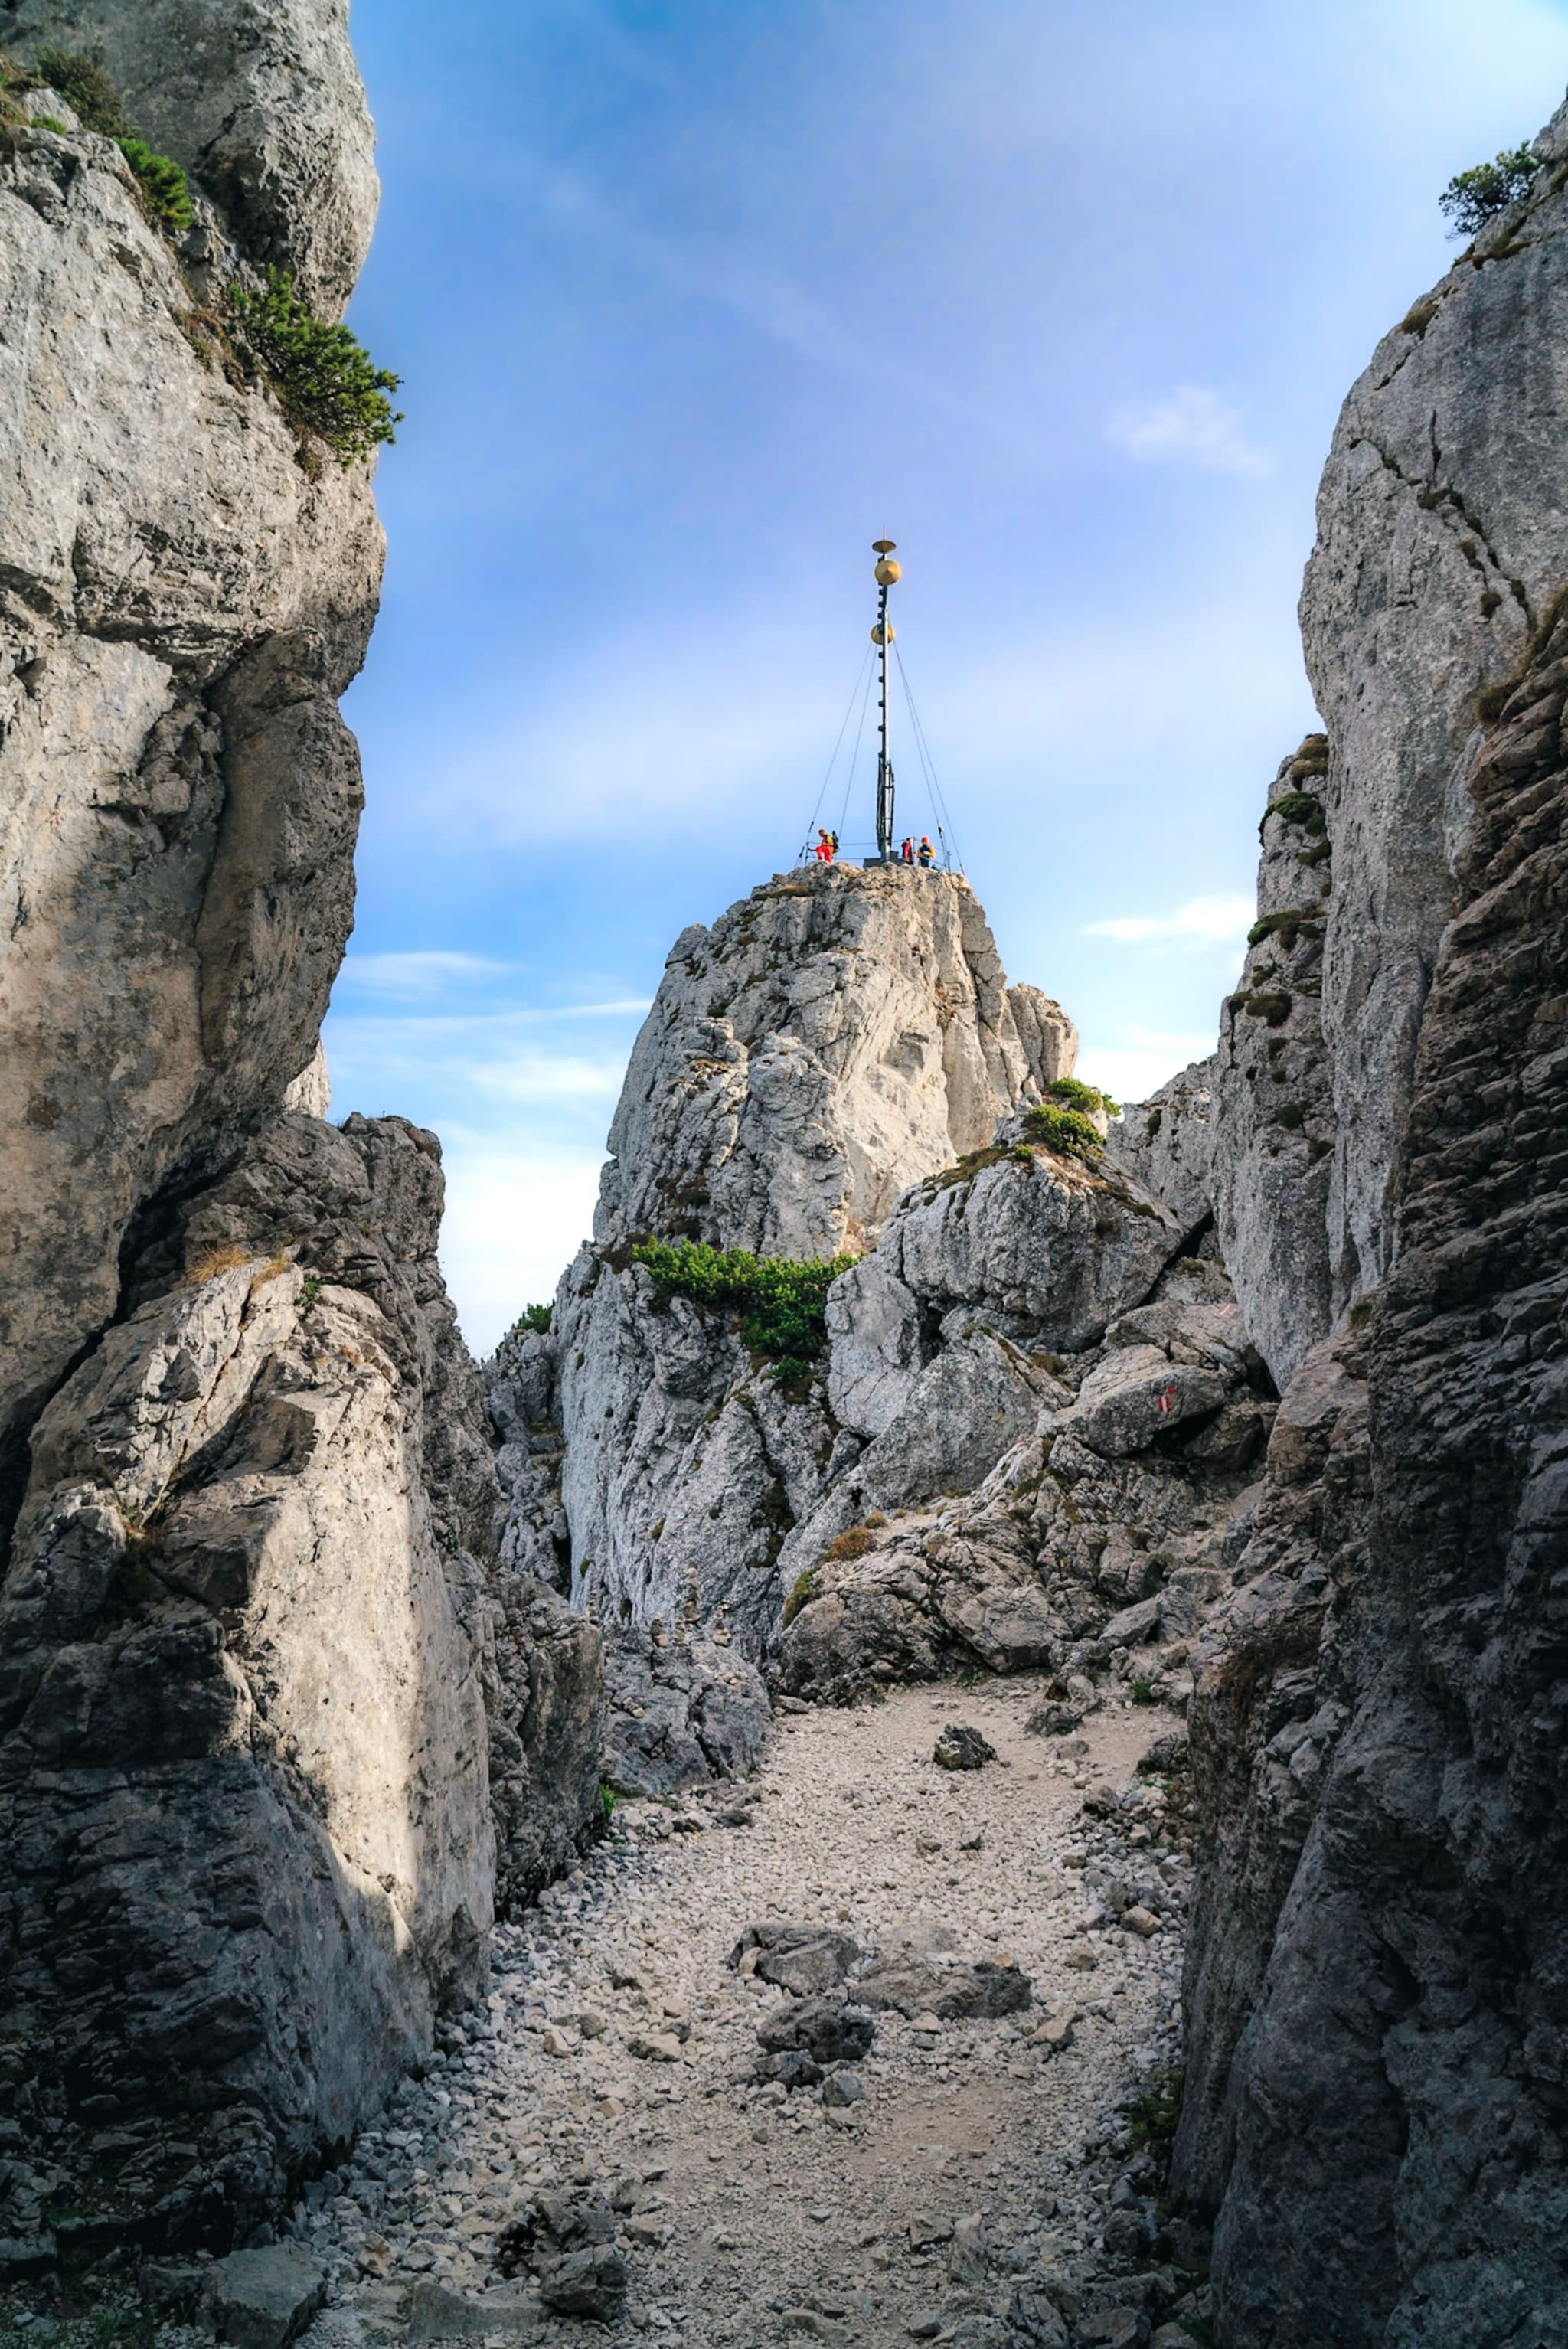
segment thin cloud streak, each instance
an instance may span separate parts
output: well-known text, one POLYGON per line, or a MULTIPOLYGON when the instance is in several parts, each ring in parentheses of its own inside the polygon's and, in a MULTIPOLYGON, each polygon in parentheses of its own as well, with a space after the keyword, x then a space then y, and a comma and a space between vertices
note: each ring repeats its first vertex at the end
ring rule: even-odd
POLYGON ((1107 432, 1111 442, 1137 460, 1191 463, 1204 471, 1244 478, 1263 478, 1274 471, 1273 460, 1245 438, 1240 415, 1210 389, 1188 385, 1165 399, 1142 408, 1120 410, 1111 420, 1107 432))
POLYGON ((1168 916, 1130 916, 1111 917, 1084 926, 1083 935, 1130 945, 1169 940, 1197 947, 1233 944, 1244 938, 1255 917, 1254 900, 1239 895, 1224 894, 1191 899, 1168 916))

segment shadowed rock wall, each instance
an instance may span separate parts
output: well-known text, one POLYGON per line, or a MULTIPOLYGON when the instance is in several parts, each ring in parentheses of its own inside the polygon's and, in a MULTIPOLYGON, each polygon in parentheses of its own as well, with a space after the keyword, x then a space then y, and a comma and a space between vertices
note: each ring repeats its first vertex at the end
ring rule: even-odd
MULTIPOLYGON (((1310 666, 1329 735, 1321 797, 1333 873, 1322 956, 1321 1058, 1287 1029, 1306 1132, 1333 1149, 1319 1246, 1323 1335, 1285 1387, 1236 1596, 1200 1644, 1191 1742, 1206 1855, 1186 1986, 1191 2044, 1177 2179, 1214 2213, 1217 2334, 1232 2349, 1301 2349, 1329 2337, 1347 2349, 1527 2349, 1566 2334, 1562 1715, 1568 1688, 1558 1586, 1568 1545, 1563 1402, 1568 1201, 1568 869, 1563 842, 1568 524, 1568 109, 1537 142, 1547 168, 1384 342, 1346 405, 1326 473, 1302 613, 1310 666)), ((1209 1182, 1242 1294, 1315 1257, 1300 1195, 1274 1204, 1249 1163, 1274 1072, 1222 1052, 1209 1182), (1247 1212, 1226 1220, 1227 1184, 1247 1212)), ((1312 1333, 1312 1314, 1273 1329, 1282 1361, 1312 1333)))

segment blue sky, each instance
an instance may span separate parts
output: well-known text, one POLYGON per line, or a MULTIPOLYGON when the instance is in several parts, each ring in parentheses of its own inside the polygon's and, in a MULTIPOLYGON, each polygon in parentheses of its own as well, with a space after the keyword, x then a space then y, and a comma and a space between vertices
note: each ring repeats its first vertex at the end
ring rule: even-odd
MULTIPOLYGON (((603 1136, 631 1041, 672 939, 795 858, 867 643, 872 538, 899 542, 898 633, 968 874, 988 908, 1009 973, 1060 997, 1084 1031, 1083 1071, 1135 1098, 1210 1044, 1248 919, 1261 797, 1277 762, 1314 721, 1294 621, 1318 471, 1340 400, 1378 336, 1448 264, 1437 195, 1451 173, 1536 130, 1568 81, 1568 5, 1466 0, 926 0, 872 12, 840 0, 354 0, 354 32, 381 136, 382 219, 351 317, 377 359, 403 375, 406 419, 377 483, 391 544, 385 602, 366 669, 346 703, 367 770, 356 928, 326 1028, 336 1114, 399 1111, 441 1133, 449 1179, 444 1261, 470 1341, 481 1350, 553 1280, 588 1226, 603 1136)), ((900 755, 901 814, 929 827, 915 760, 900 755)), ((862 762, 846 837, 864 836, 870 773, 862 762)))

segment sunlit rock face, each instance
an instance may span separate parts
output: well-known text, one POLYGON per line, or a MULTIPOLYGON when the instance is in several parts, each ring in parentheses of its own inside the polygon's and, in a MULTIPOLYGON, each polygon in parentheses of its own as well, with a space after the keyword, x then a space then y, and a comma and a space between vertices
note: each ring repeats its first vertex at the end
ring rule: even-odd
POLYGON ((771 1255, 820 1257, 866 1247, 907 1185, 990 1143, 996 1120, 1074 1067, 1078 1033, 1058 1006, 1032 988, 1008 988, 982 906, 963 877, 901 867, 809 866, 760 886, 707 930, 694 925, 676 942, 654 1007, 638 1038, 612 1130, 594 1237, 603 1245, 643 1235, 687 1236, 771 1255))
POLYGON ((430 2049, 436 2013, 480 1985, 490 1919, 571 1860, 598 1820, 599 1634, 492 1550, 497 1490, 481 1398, 435 1261, 442 1184, 436 1140, 393 1117, 330 1127, 318 1030, 352 920, 360 763, 336 700, 362 661, 383 561, 368 471, 300 441, 269 387, 242 374, 221 338, 228 287, 282 266, 325 316, 344 306, 376 208, 370 126, 339 0, 7 0, 0 44, 24 64, 53 46, 99 58, 130 121, 190 170, 194 225, 167 235, 150 222, 127 160, 50 88, 30 90, 0 140, 0 2118, 50 2158, 48 2199, 26 2164, 0 2164, 3 2262, 31 2269, 69 2251, 52 2214, 88 2212, 91 2246, 230 2244, 261 2225, 430 2049))
POLYGON ((704 1620, 723 1614, 750 1653, 763 1654, 776 1634, 785 1592, 781 1552, 837 1470, 835 1411, 820 1376, 782 1387, 769 1365, 754 1362, 734 1320, 676 1297, 664 1302, 628 1249, 639 1238, 696 1239, 766 1255, 821 1260, 870 1248, 908 1185, 992 1146, 998 1122, 1072 1068, 1077 1033, 1060 1008, 1032 987, 1008 986, 981 905, 961 876, 896 868, 811 865, 762 885, 712 926, 682 934, 636 1045, 611 1133, 593 1247, 583 1251, 561 1284, 552 1333, 526 1356, 515 1340, 496 1363, 491 1410, 508 1433, 502 1465, 510 1503, 502 1548, 521 1559, 556 1561, 580 1605, 593 1599, 609 1619, 675 1619, 694 1590, 704 1620), (553 1414, 542 1410, 542 1376, 553 1392, 553 1414))
MULTIPOLYGON (((227 375, 201 318, 244 264, 281 258, 340 306, 367 242, 376 193, 364 98, 345 33, 345 12, 244 0, 120 6, 78 4, 0 12, 0 39, 24 61, 52 45, 102 53, 129 111, 195 171, 196 226, 175 243, 148 222, 129 168, 110 139, 17 128, 0 163, 0 908, 7 942, 0 978, 0 1444, 8 1446, 13 1506, 27 1422, 116 1309, 121 1249, 134 1219, 164 1190, 221 1163, 309 1064, 353 915, 353 849, 362 798, 358 754, 336 700, 360 665, 377 606, 384 548, 366 467, 302 466, 299 443, 267 389, 227 375), (229 212, 205 196, 232 189, 218 150, 253 175, 254 204, 229 212)), ((58 119, 63 103, 45 91, 28 101, 58 119)))

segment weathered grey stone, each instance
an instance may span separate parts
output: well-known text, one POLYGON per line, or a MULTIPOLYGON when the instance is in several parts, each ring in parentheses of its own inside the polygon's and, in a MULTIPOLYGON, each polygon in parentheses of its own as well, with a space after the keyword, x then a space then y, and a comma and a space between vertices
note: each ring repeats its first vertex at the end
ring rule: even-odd
POLYGON ((768 1692, 756 1669, 733 1649, 686 1633, 662 1647, 637 1627, 620 1627, 608 1633, 605 1656, 606 1718, 600 1765, 605 1781, 618 1790, 640 1795, 667 1795, 710 1781, 745 1775, 761 1761, 771 1721, 768 1692))
MULTIPOLYGON (((366 469, 302 471, 294 436, 268 393, 232 384, 189 339, 191 295, 169 246, 143 217, 129 168, 108 140, 16 130, 0 159, 1 471, 9 486, 0 515, 0 907, 9 945, 0 979, 0 1439, 11 1462, 7 1519, 25 1471, 18 1450, 29 1421, 117 1309, 120 1244, 161 1190, 221 1164, 310 1061, 352 914, 351 856, 361 799, 358 758, 335 701, 361 662, 378 589, 383 548, 366 469)), ((25 29, 143 45, 151 78, 175 9, 102 6, 26 12, 25 29)), ((328 112, 361 103, 337 12, 297 57, 288 106, 307 117, 318 87, 328 112)), ((190 45, 178 64, 182 88, 207 52, 190 45)), ((186 16, 240 23, 239 4, 186 16)), ((245 18, 258 38, 280 5, 245 18)))
POLYGON ((1334 919, 1325 794, 1329 750, 1324 736, 1313 735, 1279 768, 1262 823, 1258 886, 1259 936, 1249 949, 1239 986, 1223 1007, 1214 1066, 1211 1185, 1221 1250, 1249 1330, 1278 1383, 1283 1384, 1335 1319, 1327 1210, 1336 1131, 1332 1081, 1321 1022, 1325 926, 1334 919))
POLYGON ((529 2337, 540 2331, 543 2320, 538 2301, 520 2292, 502 2298, 490 2292, 483 2300, 470 2299, 427 2278, 411 2284, 404 2299, 403 2320, 407 2341, 417 2344, 459 2340, 529 2337))
POLYGON ((98 57, 121 94, 127 118, 154 147, 181 161, 215 202, 246 259, 286 270, 325 316, 341 313, 368 249, 377 202, 373 129, 348 40, 348 0, 9 0, 4 30, 7 48, 26 62, 49 47, 98 57))
POLYGON ((820 2065, 862 2057, 869 2053, 876 2035, 873 2017, 862 2008, 844 2003, 842 1997, 818 1996, 797 2000, 758 2025, 757 2037, 764 2050, 775 2054, 796 2048, 806 2050, 820 2065))
POLYGON ((350 1119, 344 1130, 284 1117, 219 1183, 182 1203, 168 1236, 133 1268, 129 1310, 55 1397, 32 1431, 32 1473, 0 1599, 1 2026, 22 2069, 6 2095, 36 2100, 67 2126, 94 2095, 112 2095, 126 2118, 182 2104, 205 2158, 163 2208, 169 2238, 245 2230, 264 2216, 280 2180, 321 2145, 343 2141, 428 2043, 438 2005, 471 1995, 482 1977, 494 1874, 484 1759, 488 1604, 478 1558, 494 1495, 475 1387, 434 1262, 441 1184, 434 1139, 398 1121, 350 1119), (65 1935, 36 1929, 64 1900, 77 1922, 65 1935))
POLYGON ((1128 1106, 1121 1119, 1112 1122, 1107 1134, 1107 1157, 1176 1215, 1186 1237, 1199 1231, 1214 1212, 1211 1172, 1215 1061, 1212 1056, 1179 1072, 1142 1103, 1128 1106))
POLYGON ((993 2020, 1027 2009, 1033 2000, 1031 1979, 1015 1967, 983 1960, 972 1964, 936 1964, 917 1960, 895 1958, 874 1964, 857 1979, 853 1992, 858 2003, 873 2008, 890 2008, 911 2019, 926 2011, 943 2020, 993 2020))
MULTIPOLYGON (((978 1483, 988 1424, 969 1418, 941 1423, 923 1443, 964 1463, 974 1490, 935 1510, 901 1515, 872 1537, 855 1520, 926 1499, 933 1483, 903 1485, 884 1458, 901 1422, 869 1444, 783 1547, 779 1562, 795 1592, 779 1651, 779 1681, 789 1693, 842 1702, 889 1679, 925 1677, 963 1659, 1002 1671, 1067 1663, 1118 1610, 1169 1582, 1165 1610, 1185 1633, 1218 1588, 1210 1557, 1216 1513, 1223 1519, 1266 1435, 1271 1409, 1267 1380, 1218 1265, 1184 1257, 1161 1275, 1149 1299, 1112 1321, 1098 1347, 1046 1372, 1010 1340, 1005 1341, 1037 1383, 1038 1431, 1008 1444, 978 1483)), ((988 1200, 980 1197, 970 1248, 983 1261, 988 1200)), ((852 1275, 830 1295, 881 1294, 874 1279, 856 1292, 852 1275)), ((915 1395, 944 1356, 916 1374, 915 1395)), ((917 1437, 921 1417, 912 1402, 904 1417, 917 1437)), ((902 1207, 882 1245, 897 1235, 902 1207)), ((937 1333, 963 1326, 956 1314, 937 1333)))
POLYGON ((916 1376, 935 1348, 923 1333, 961 1309, 1031 1348, 1074 1351, 1098 1341, 1114 1317, 1145 1299, 1181 1238, 1176 1218, 1123 1176, 1018 1140, 995 1144, 977 1158, 914 1186, 899 1204, 874 1251, 833 1285, 827 1308, 832 1347, 830 1389, 835 1416, 860 1433, 877 1434, 890 1427, 914 1392, 916 1376))
POLYGON ((205 2304, 219 2339, 234 2344, 234 2349, 286 2349, 325 2302, 325 2280, 322 2269, 302 2250, 291 2244, 236 2251, 212 2263, 206 2281, 205 2304))
POLYGON ((498 1913, 510 1916, 582 1854, 603 1825, 599 1785, 605 1709, 602 1636, 597 1627, 571 1610, 558 1596, 524 1572, 499 1564, 488 1574, 493 1640, 488 1657, 489 1772, 496 1846, 496 1903, 498 1913))
POLYGON ((612 1132, 594 1235, 603 1243, 646 1233, 691 1236, 761 1253, 818 1257, 866 1245, 908 1184, 988 1142, 997 1115, 1037 1095, 1047 1077, 1069 1071, 1077 1038, 1064 1014, 1033 989, 1015 989, 1029 1041, 1024 1040, 984 912, 962 876, 834 865, 805 867, 760 886, 707 930, 694 925, 676 942, 653 1009, 638 1038, 612 1132))
POLYGON ((677 1296, 661 1308, 649 1273, 636 1265, 621 1271, 585 1250, 564 1277, 557 1302, 560 1423, 566 1437, 560 1487, 571 1527, 575 1604, 594 1603, 608 1620, 673 1623, 688 1607, 695 1572, 698 1620, 727 1620, 741 1649, 760 1656, 773 1635, 788 1587, 779 1561, 786 1536, 819 1498, 833 1433, 820 1394, 784 1390, 768 1365, 755 1366, 731 1319, 677 1296))
MULTIPOLYGON (((1568 343, 1562 331, 1563 191, 1549 168, 1524 203, 1491 224, 1381 343, 1344 405, 1319 490, 1317 537, 1301 598, 1304 654, 1332 751, 1325 794, 1336 874, 1323 959, 1323 1020, 1333 1081, 1335 1156, 1329 1207, 1329 1248, 1336 1311, 1387 1272, 1396 1248, 1398 1160, 1410 1103, 1420 1015, 1445 928, 1457 906, 1452 866, 1473 822, 1467 777, 1479 691, 1511 675, 1564 584, 1559 423, 1568 405, 1568 343)), ((1543 136, 1554 159, 1563 143, 1563 110, 1543 136)))
POLYGON ((1552 168, 1382 346, 1347 405, 1326 476, 1303 622, 1333 749, 1326 797, 1336 864, 1325 959, 1323 1026, 1337 1125, 1328 1232, 1335 1308, 1383 1277, 1341 1331, 1307 1355, 1284 1392, 1233 1600, 1197 1646, 1191 1766, 1210 1862, 1201 1880, 1185 1995, 1191 2043, 1176 2178, 1215 2219, 1213 2266, 1218 2338, 1299 2349, 1330 2335, 1351 2349, 1462 2349, 1480 2333, 1546 2341, 1568 2328, 1560 2247, 1567 2201, 1555 2008, 1563 1904, 1555 1860, 1562 1661, 1553 1565, 1564 1547, 1562 1390, 1568 895, 1562 734, 1568 643, 1556 600, 1568 568, 1558 455, 1568 402, 1567 109, 1544 140, 1552 168))

